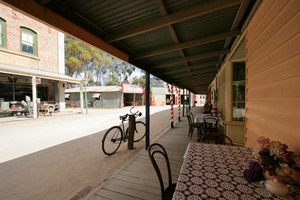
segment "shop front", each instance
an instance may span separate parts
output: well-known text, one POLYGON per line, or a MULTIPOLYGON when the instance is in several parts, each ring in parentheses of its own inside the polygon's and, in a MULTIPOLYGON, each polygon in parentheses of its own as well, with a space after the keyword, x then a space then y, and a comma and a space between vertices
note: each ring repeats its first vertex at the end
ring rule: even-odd
POLYGON ((144 100, 143 102, 144 96, 144 88, 140 86, 136 85, 132 85, 124 83, 122 85, 122 92, 124 96, 124 106, 137 106, 144 105, 144 100))
POLYGON ((28 69, 19 67, 4 65, 6 66, 0 66, 0 117, 19 116, 37 117, 40 111, 44 113, 50 114, 56 111, 64 111, 65 107, 64 95, 65 83, 71 83, 80 84, 79 80, 60 74, 38 70, 28 69), (51 107, 51 113, 47 110, 51 107))

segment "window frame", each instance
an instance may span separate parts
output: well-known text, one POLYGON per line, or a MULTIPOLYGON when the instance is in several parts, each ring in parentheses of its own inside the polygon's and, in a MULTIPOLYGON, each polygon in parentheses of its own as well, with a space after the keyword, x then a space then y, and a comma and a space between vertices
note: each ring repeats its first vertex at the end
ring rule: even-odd
POLYGON ((238 61, 233 61, 232 64, 232 82, 231 86, 232 90, 231 104, 231 108, 232 112, 231 114, 232 122, 245 123, 245 117, 247 116, 244 116, 244 120, 243 121, 237 120, 235 120, 234 115, 233 108, 235 107, 234 104, 237 104, 244 103, 244 108, 246 111, 246 62, 244 60, 240 60, 238 61), (235 63, 244 63, 244 68, 245 66, 244 73, 244 79, 242 80, 234 80, 234 69, 235 63), (238 100, 234 99, 234 86, 236 83, 240 83, 244 84, 245 88, 244 93, 244 100, 238 100))
POLYGON ((37 56, 37 33, 31 29, 30 29, 26 27, 21 26, 20 29, 20 50, 23 54, 24 53, 31 55, 37 56), (22 50, 22 43, 23 45, 22 41, 23 43, 22 33, 32 34, 33 38, 33 53, 30 53, 22 50))
POLYGON ((1 36, 0 40, 1 40, 0 48, 6 48, 6 20, 4 20, 4 19, 0 17, 1 33, 0 38, 1 36))

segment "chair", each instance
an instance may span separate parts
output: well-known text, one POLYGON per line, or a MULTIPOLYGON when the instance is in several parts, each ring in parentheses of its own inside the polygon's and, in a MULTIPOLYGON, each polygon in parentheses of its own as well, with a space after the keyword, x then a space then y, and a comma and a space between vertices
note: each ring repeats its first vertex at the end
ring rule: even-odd
POLYGON ((188 114, 187 112, 187 116, 189 124, 189 131, 188 135, 190 138, 191 139, 193 134, 194 128, 197 128, 198 136, 199 137, 200 137, 202 130, 202 124, 198 123, 195 123, 194 119, 193 114, 189 112, 188 114))
POLYGON ((210 133, 218 133, 218 124, 219 120, 218 117, 210 116, 207 116, 203 117, 204 124, 203 129, 203 131, 205 134, 210 133))
POLYGON ((223 134, 217 133, 208 133, 208 134, 204 136, 201 138, 201 142, 205 142, 209 144, 210 140, 214 140, 215 142, 215 144, 221 144, 226 145, 224 144, 230 143, 231 146, 233 146, 233 143, 231 139, 227 136, 223 134))
POLYGON ((172 184, 172 180, 171 171, 169 160, 167 153, 165 149, 162 145, 157 143, 154 143, 150 145, 148 150, 148 154, 152 164, 153 165, 159 180, 161 188, 161 194, 162 200, 167 200, 172 199, 172 197, 176 187, 176 183, 174 184, 172 184), (168 175, 168 187, 165 189, 161 171, 156 160, 160 160, 160 158, 156 158, 153 156, 157 154, 159 154, 163 156, 165 160, 167 165, 168 175))

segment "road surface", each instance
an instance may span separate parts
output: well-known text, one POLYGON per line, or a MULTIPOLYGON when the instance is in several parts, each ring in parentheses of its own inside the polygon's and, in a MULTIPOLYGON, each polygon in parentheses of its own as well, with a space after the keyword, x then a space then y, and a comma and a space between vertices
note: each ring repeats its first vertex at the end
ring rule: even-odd
MULTIPOLYGON (((129 106, 121 109, 100 109, 90 110, 88 115, 77 114, 51 117, 51 116, 36 119, 4 123, 0 123, 0 199, 13 200, 25 199, 38 200, 50 200, 69 199, 82 189, 88 185, 96 183, 104 176, 113 172, 116 168, 120 167, 122 163, 131 158, 133 153, 144 146, 144 140, 135 144, 135 150, 126 150, 127 144, 122 144, 117 153, 112 156, 108 156, 104 155, 101 149, 101 140, 106 129, 111 126, 119 124, 118 116, 125 114, 129 111, 129 106)), ((158 106, 150 108, 151 117, 150 120, 150 130, 151 140, 170 127, 170 106, 158 106)), ((136 110, 144 112, 145 107, 136 107, 136 110)), ((176 120, 178 117, 177 107, 174 112, 176 120)), ((144 121, 143 115, 140 120, 144 121)))

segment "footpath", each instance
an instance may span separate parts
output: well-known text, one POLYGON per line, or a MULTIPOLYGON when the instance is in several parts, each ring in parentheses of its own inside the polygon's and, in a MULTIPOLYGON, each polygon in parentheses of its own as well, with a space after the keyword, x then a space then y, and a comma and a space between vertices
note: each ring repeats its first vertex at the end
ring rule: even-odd
MULTIPOLYGON (((71 200, 78 200, 82 199, 89 200, 115 200, 119 199, 126 200, 135 200, 139 199, 150 200, 154 200, 161 199, 160 185, 154 169, 149 159, 147 151, 145 149, 141 149, 135 153, 130 160, 117 166, 113 173, 111 175, 101 179, 94 183, 86 187, 75 195, 71 200)), ((183 160, 183 156, 189 142, 197 142, 197 135, 195 129, 192 140, 188 136, 188 124, 187 117, 181 117, 181 121, 176 123, 174 128, 170 128, 166 131, 158 135, 149 142, 154 143, 160 143, 165 147, 170 161, 173 184, 177 181, 183 160)), ((162 158, 160 163, 164 167, 162 172, 166 186, 168 184, 165 163, 162 158)), ((203 112, 203 107, 195 107, 190 111, 195 114, 203 112)))
MULTIPOLYGON (((115 156, 108 156, 104 155, 101 149, 101 140, 105 132, 109 127, 119 124, 118 116, 129 112, 129 107, 120 110, 116 109, 112 110, 104 109, 100 115, 99 110, 89 110, 89 115, 74 114, 63 116, 44 117, 36 119, 4 123, 0 123, 0 189, 0 199, 11 200, 29 199, 34 200, 63 200, 70 199, 84 188, 102 179, 103 180, 115 170, 132 158, 136 152, 144 148, 144 140, 135 144, 135 149, 131 151, 126 150, 127 145, 123 143, 115 156)), ((160 134, 170 128, 170 106, 163 106, 161 107, 151 107, 150 129, 151 141, 160 134)), ((144 111, 144 107, 137 107, 143 114, 139 120, 143 121, 144 111)), ((174 108, 175 119, 178 119, 178 108, 174 108)))

